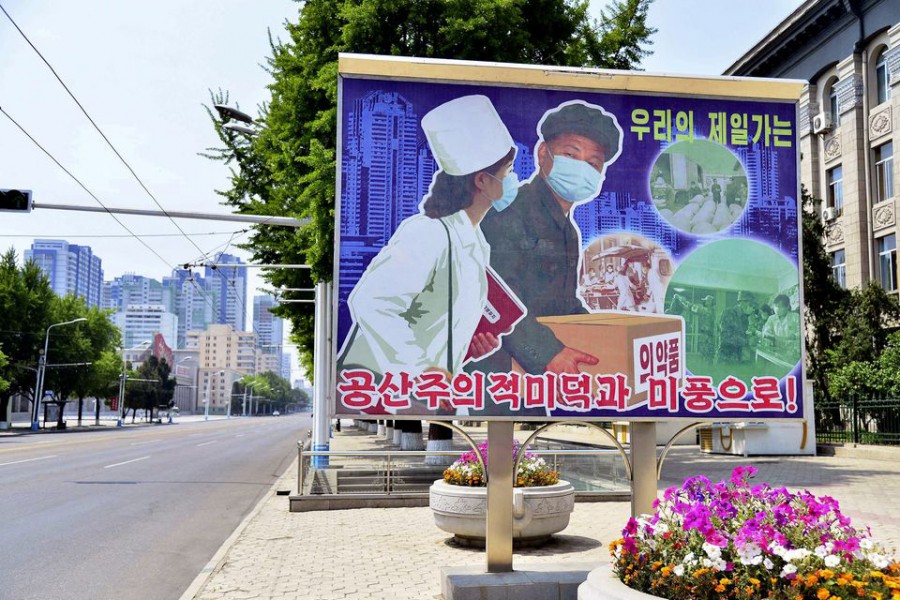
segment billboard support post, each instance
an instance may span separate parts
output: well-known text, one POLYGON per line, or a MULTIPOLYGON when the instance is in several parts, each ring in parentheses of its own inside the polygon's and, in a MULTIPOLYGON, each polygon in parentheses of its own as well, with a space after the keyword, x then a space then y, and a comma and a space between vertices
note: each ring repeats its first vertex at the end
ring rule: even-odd
MULTIPOLYGON (((316 284, 315 300, 314 347, 314 371, 315 377, 314 396, 313 451, 329 451, 329 412, 327 403, 328 391, 328 319, 326 318, 328 309, 327 283, 320 282, 316 284)), ((328 456, 314 456, 312 460, 315 467, 328 467, 328 456)))
POLYGON ((657 495, 656 422, 641 422, 630 423, 630 447, 632 474, 632 493, 631 512, 633 517, 643 514, 651 514, 653 510, 653 503, 657 495))
POLYGON ((487 572, 492 573, 512 572, 513 542, 513 437, 514 423, 510 421, 488 421, 488 437, 487 494, 488 504, 486 530, 486 546, 487 572))

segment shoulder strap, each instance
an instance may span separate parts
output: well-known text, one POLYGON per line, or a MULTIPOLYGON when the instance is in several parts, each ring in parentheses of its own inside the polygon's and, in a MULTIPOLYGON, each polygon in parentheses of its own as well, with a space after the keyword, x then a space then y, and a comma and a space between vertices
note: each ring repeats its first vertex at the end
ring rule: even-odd
POLYGON ((453 343, 452 339, 453 317, 453 270, 452 247, 452 242, 449 228, 443 219, 439 219, 447 234, 448 246, 448 340, 447 363, 447 371, 452 374, 453 370, 453 343))

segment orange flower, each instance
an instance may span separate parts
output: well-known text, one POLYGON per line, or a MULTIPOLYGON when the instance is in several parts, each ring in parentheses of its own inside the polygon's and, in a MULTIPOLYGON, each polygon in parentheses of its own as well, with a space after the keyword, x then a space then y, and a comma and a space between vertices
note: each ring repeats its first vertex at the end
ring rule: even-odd
POLYGON ((825 588, 824 587, 820 587, 817 591, 816 593, 816 597, 820 600, 827 600, 831 595, 829 591, 825 588))

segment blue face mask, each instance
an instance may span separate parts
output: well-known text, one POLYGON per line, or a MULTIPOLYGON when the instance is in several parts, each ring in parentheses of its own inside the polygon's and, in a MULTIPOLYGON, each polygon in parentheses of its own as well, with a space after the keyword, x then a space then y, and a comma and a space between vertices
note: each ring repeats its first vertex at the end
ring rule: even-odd
POLYGON ((593 199, 599 192, 605 178, 603 174, 586 162, 563 156, 553 156, 553 165, 546 180, 551 189, 562 199, 571 203, 579 202, 593 199))
POLYGON ((485 173, 496 180, 501 181, 502 185, 502 193, 501 197, 492 201, 492 205, 497 212, 501 212, 513 203, 517 196, 519 183, 516 172, 511 172, 501 180, 490 173, 485 173))

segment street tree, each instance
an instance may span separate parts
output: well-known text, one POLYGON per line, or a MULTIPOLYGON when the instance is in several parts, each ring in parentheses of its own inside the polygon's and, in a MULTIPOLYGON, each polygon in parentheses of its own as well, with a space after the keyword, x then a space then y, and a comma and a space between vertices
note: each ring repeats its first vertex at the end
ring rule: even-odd
POLYGON ((153 419, 155 409, 172 407, 176 383, 175 379, 171 377, 171 368, 166 360, 150 355, 126 379, 125 410, 131 410, 133 423, 138 409, 144 410, 149 419, 153 419))
POLYGON ((99 363, 105 353, 112 353, 120 343, 121 336, 117 327, 110 321, 109 316, 112 311, 88 306, 83 297, 68 294, 62 297, 54 297, 52 304, 52 317, 55 322, 69 321, 83 317, 87 320, 64 328, 54 329, 52 336, 52 363, 64 366, 46 368, 44 389, 54 392, 52 402, 58 406, 58 427, 63 425, 62 415, 66 402, 78 400, 78 420, 81 421, 84 399, 94 394, 99 385, 98 377, 106 378, 112 375, 112 382, 116 377, 110 362, 99 363))
MULTIPOLYGON (((209 111, 222 147, 209 149, 205 155, 232 166, 230 188, 220 192, 226 204, 241 212, 309 218, 309 225, 297 230, 259 225, 244 247, 252 252, 253 260, 262 263, 310 263, 311 270, 271 270, 263 276, 275 287, 309 288, 314 282, 332 280, 333 263, 338 52, 346 52, 548 65, 587 66, 626 69, 637 68, 648 51, 654 29, 646 24, 651 0, 614 0, 603 12, 599 22, 589 17, 587 0, 308 0, 300 5, 297 23, 287 23, 288 41, 272 41, 267 67, 272 76, 270 102, 260 108, 259 121, 263 126, 252 139, 228 129, 209 111)), ((292 322, 294 341, 299 344, 301 364, 312 374, 313 320, 311 304, 282 304, 272 312, 292 322)), ((211 95, 214 104, 229 102, 228 94, 220 91, 211 95)))
POLYGON ((827 398, 830 390, 828 381, 829 359, 827 354, 841 334, 841 321, 834 316, 844 310, 850 293, 838 285, 833 276, 830 259, 824 245, 825 232, 823 223, 820 217, 821 200, 812 196, 804 186, 801 190, 804 305, 803 309, 805 341, 807 356, 808 374, 817 393, 827 398))
POLYGON ((0 378, 10 384, 0 391, 0 420, 5 419, 12 396, 22 394, 33 397, 39 356, 43 348, 46 328, 52 323, 51 304, 55 296, 43 271, 31 261, 19 267, 15 251, 11 248, 0 259, 0 348, 8 359, 5 365, 0 365, 0 378))

